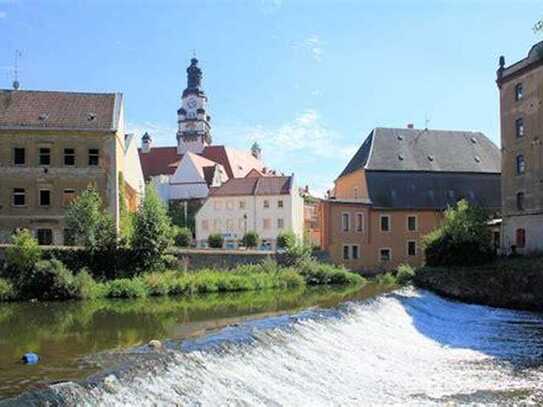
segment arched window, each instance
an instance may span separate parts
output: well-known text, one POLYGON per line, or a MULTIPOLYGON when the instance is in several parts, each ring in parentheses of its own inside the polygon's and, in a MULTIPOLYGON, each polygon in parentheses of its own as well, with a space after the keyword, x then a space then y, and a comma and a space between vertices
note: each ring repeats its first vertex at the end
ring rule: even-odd
POLYGON ((516 230, 516 244, 517 248, 524 248, 526 243, 526 238, 525 229, 520 228, 516 230))
POLYGON ((522 154, 518 154, 516 158, 516 169, 517 175, 521 175, 525 173, 526 165, 524 157, 522 154))

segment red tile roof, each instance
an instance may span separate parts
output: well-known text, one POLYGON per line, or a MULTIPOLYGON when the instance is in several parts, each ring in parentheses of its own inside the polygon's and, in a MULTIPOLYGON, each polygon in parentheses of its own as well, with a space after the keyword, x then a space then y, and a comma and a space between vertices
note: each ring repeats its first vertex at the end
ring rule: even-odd
POLYGON ((177 147, 155 147, 145 154, 139 149, 139 155, 144 176, 147 181, 151 177, 165 174, 168 175, 172 175, 178 166, 171 166, 172 163, 181 161, 182 155, 177 155, 177 147))
POLYGON ((30 128, 82 130, 98 130, 109 131, 117 129, 121 110, 122 94, 118 93, 93 93, 19 90, 0 90, 0 128, 30 128))
POLYGON ((289 194, 291 190, 293 182, 293 176, 270 176, 252 177, 240 178, 234 178, 230 179, 225 183, 219 187, 210 191, 210 196, 232 196, 255 195, 282 195, 289 194))

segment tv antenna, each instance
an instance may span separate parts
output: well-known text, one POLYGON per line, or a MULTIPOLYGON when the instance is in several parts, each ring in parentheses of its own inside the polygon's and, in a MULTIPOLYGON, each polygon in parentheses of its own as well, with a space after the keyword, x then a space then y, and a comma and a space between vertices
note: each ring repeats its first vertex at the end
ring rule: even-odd
POLYGON ((428 126, 431 120, 428 114, 426 114, 425 117, 425 129, 428 130, 428 126))
POLYGON ((14 90, 18 90, 20 87, 20 83, 18 79, 19 73, 19 59, 22 55, 21 51, 17 49, 15 52, 14 71, 13 69, 14 79, 12 84, 14 90))

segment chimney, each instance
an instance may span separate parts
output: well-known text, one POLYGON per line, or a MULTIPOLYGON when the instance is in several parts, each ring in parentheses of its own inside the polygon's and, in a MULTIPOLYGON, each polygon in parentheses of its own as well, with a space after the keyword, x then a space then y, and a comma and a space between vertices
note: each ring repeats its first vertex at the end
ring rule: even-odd
POLYGON ((149 153, 152 147, 152 139, 150 135, 146 132, 142 137, 141 142, 142 140, 141 149, 142 153, 149 153))
POLYGON ((408 123, 407 126, 408 129, 414 129, 414 124, 412 123, 408 123))

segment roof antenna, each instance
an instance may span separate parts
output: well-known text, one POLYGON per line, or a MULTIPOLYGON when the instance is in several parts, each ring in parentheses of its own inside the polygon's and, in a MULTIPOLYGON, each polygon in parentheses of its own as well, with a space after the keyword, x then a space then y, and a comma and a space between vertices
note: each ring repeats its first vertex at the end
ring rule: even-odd
POLYGON ((425 116, 425 128, 426 132, 428 130, 428 126, 431 120, 430 119, 427 113, 425 116))
POLYGON ((19 59, 22 55, 21 51, 17 49, 15 52, 14 74, 14 79, 12 85, 14 90, 18 90, 20 86, 20 82, 18 80, 19 69, 18 65, 19 59))

